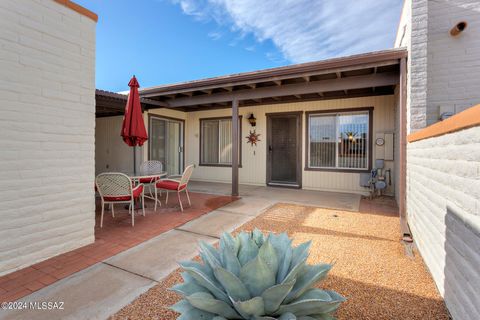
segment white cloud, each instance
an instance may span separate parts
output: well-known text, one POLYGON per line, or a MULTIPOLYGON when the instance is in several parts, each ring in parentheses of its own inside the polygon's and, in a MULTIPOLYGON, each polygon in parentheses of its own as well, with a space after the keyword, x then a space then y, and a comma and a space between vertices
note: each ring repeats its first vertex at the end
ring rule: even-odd
POLYGON ((377 50, 388 48, 393 46, 394 37, 401 10, 402 0, 247 0, 170 0, 180 5, 184 13, 193 16, 198 20, 209 21, 213 20, 218 24, 244 36, 248 34, 252 34, 259 43, 270 39, 286 59, 296 63, 377 50))
POLYGON ((223 34, 221 32, 213 31, 208 33, 208 37, 214 40, 219 40, 222 36, 223 34))

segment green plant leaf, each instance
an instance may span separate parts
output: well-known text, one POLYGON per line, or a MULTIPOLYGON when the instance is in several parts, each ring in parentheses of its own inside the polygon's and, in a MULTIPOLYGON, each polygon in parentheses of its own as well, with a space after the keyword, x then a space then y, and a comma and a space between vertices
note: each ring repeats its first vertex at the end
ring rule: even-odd
POLYGON ((248 234, 246 233, 242 233, 238 236, 240 240, 240 246, 238 255, 238 259, 241 265, 242 266, 243 266, 256 257, 258 253, 259 249, 254 240, 250 238, 248 234))
POLYGON ((220 257, 219 254, 214 247, 204 241, 200 241, 200 247, 201 249, 200 254, 204 263, 208 263, 209 265, 213 270, 217 268, 222 266, 220 261, 220 257))
POLYGON ((293 268, 290 271, 287 275, 282 282, 283 283, 289 282, 296 279, 298 274, 302 272, 306 265, 306 257, 305 260, 304 260, 298 264, 293 268))
POLYGON ((280 283, 284 280, 288 273, 290 267, 292 256, 292 252, 291 241, 286 233, 282 233, 277 235, 270 233, 268 239, 276 251, 278 259, 278 263, 279 267, 277 272, 276 283, 280 283))
POLYGON ((230 250, 234 253, 235 257, 238 253, 239 245, 239 240, 238 242, 236 238, 233 238, 231 234, 226 232, 225 232, 221 235, 220 240, 220 250, 223 251, 226 249, 230 250))
POLYGON ((184 282, 179 284, 174 285, 170 290, 178 293, 184 296, 187 296, 192 294, 196 292, 209 292, 208 289, 207 289, 202 286, 198 285, 194 278, 190 276, 187 272, 182 272, 181 275, 184 280, 184 282))
POLYGON ((300 273, 294 286, 294 287, 285 300, 286 304, 287 303, 301 296, 305 292, 312 287, 314 283, 321 280, 326 277, 332 266, 328 264, 323 264, 319 265, 306 265, 304 268, 304 272, 300 273))
POLYGON ((211 313, 195 308, 194 308, 184 313, 179 317, 178 316, 177 320, 208 320, 212 319, 215 315, 211 313))
POLYGON ((293 281, 286 283, 273 286, 265 290, 261 295, 264 301, 265 310, 266 314, 271 314, 277 310, 295 284, 295 279, 293 281))
POLYGON ((214 272, 217 279, 226 291, 229 296, 235 301, 243 301, 247 300, 251 298, 249 291, 239 278, 229 271, 222 268, 217 268, 214 272))
POLYGON ((187 300, 183 299, 182 299, 170 307, 170 309, 181 314, 183 314, 194 308, 187 300))
POLYGON ((308 242, 303 243, 294 248, 293 249, 291 265, 291 267, 293 267, 302 261, 306 260, 308 258, 309 254, 309 250, 311 246, 312 242, 308 240, 308 242))
POLYGON ((287 312, 283 314, 277 319, 280 320, 296 320, 297 318, 295 314, 288 312, 287 312))
POLYGON ((224 268, 231 272, 232 273, 237 276, 239 276, 240 271, 241 267, 240 263, 237 257, 234 253, 234 252, 228 249, 222 251, 222 256, 223 264, 224 268))
POLYGON ((275 284, 275 275, 261 257, 257 256, 256 258, 252 260, 242 267, 240 274, 240 279, 244 284, 247 288, 252 296, 259 296, 268 288, 275 284))
POLYGON ((265 238, 263 234, 259 229, 255 228, 252 232, 252 237, 255 242, 259 248, 262 246, 265 241, 265 238))
POLYGON ((256 297, 249 300, 245 301, 234 302, 234 306, 236 310, 237 310, 243 315, 245 315, 249 317, 254 316, 261 316, 265 314, 264 306, 264 302, 262 298, 260 297, 256 297))
POLYGON ((324 291, 328 295, 328 299, 324 299, 327 297, 321 292, 321 298, 314 298, 315 295, 320 294, 318 290, 323 291, 318 289, 313 289, 312 292, 302 298, 296 300, 289 304, 285 305, 281 305, 276 313, 277 315, 281 314, 285 312, 291 312, 299 316, 304 316, 316 314, 324 314, 332 312, 336 310, 339 306, 341 302, 346 300, 341 296, 335 292, 331 291, 324 291))
POLYGON ((210 293, 199 292, 189 296, 185 299, 193 306, 198 309, 218 315, 224 317, 228 319, 241 319, 241 317, 230 305, 223 301, 215 299, 210 293))
POLYGON ((197 283, 202 286, 209 290, 216 298, 228 303, 231 302, 230 301, 226 293, 222 291, 219 284, 214 276, 211 278, 199 270, 193 267, 190 267, 186 265, 182 265, 185 271, 194 278, 197 283))
POLYGON ((277 254, 274 248, 268 239, 264 242, 259 251, 258 254, 266 263, 276 277, 276 276, 278 269, 278 261, 277 254))
POLYGON ((212 279, 214 278, 213 271, 213 269, 207 264, 202 264, 195 261, 183 261, 179 263, 181 267, 185 269, 188 268, 197 270, 212 279))

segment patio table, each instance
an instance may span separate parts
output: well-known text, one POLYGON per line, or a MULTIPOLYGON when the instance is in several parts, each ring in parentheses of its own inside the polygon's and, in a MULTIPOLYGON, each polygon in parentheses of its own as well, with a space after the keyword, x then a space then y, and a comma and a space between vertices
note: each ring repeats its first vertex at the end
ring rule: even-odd
MULTIPOLYGON (((139 184, 140 179, 141 180, 147 180, 154 181, 168 176, 168 173, 164 171, 160 171, 162 172, 155 172, 157 173, 151 172, 147 174, 145 172, 144 174, 128 172, 124 172, 125 174, 129 176, 136 185, 139 184)), ((150 189, 150 195, 144 195, 145 198, 147 198, 151 199, 155 201, 155 197, 152 194, 150 189)))

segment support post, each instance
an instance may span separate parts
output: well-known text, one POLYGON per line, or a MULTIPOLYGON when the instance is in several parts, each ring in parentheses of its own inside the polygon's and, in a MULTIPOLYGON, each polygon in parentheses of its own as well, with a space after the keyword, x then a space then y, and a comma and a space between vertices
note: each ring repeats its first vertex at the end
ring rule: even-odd
POLYGON ((407 221, 406 194, 406 187, 407 161, 406 157, 407 141, 407 75, 407 67, 406 58, 401 58, 400 63, 399 99, 399 127, 400 138, 399 136, 400 146, 400 152, 399 156, 400 166, 400 172, 399 176, 400 180, 399 185, 399 205, 400 223, 402 236, 410 236, 410 232, 407 221))
POLYGON ((233 97, 232 104, 232 196, 239 196, 239 142, 240 144, 239 137, 239 120, 238 99, 233 97))

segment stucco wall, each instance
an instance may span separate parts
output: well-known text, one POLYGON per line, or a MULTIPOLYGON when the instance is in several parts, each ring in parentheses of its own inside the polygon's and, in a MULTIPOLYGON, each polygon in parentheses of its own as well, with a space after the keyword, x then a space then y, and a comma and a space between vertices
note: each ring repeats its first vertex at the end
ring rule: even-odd
POLYGON ((407 155, 407 202, 408 220, 415 241, 454 319, 477 319, 480 312, 480 275, 478 267, 480 263, 480 126, 407 144, 407 155))
POLYGON ((94 137, 95 115, 95 21, 53 1, 0 1, 0 218, 0 275, 93 242, 94 238, 94 137))
MULTIPOLYGON (((241 140, 242 148, 242 167, 239 171, 239 178, 241 184, 266 185, 266 113, 294 111, 306 111, 336 109, 373 106, 373 138, 378 133, 388 132, 392 133, 395 129, 394 117, 394 95, 388 96, 367 97, 359 98, 316 101, 282 104, 265 105, 253 107, 241 107, 239 113, 243 116, 241 140), (256 132, 261 134, 258 146, 252 147, 245 138, 252 128, 246 119, 253 112, 257 120, 256 132)), ((193 164, 197 165, 193 175, 193 179, 207 181, 231 182, 231 168, 211 167, 198 167, 199 159, 199 118, 226 116, 231 116, 231 109, 222 109, 209 111, 191 112, 187 113, 186 130, 186 164, 193 164)), ((317 171, 308 171, 302 170, 303 189, 365 193, 365 189, 359 186, 359 173, 348 173, 317 171)), ((305 127, 306 123, 304 114, 302 124, 302 169, 304 168, 305 158, 305 127)), ((386 161, 386 168, 393 168, 393 161, 386 161)), ((374 147, 371 159, 374 161, 376 148, 374 147)), ((393 194, 393 186, 389 188, 389 192, 393 194)))

